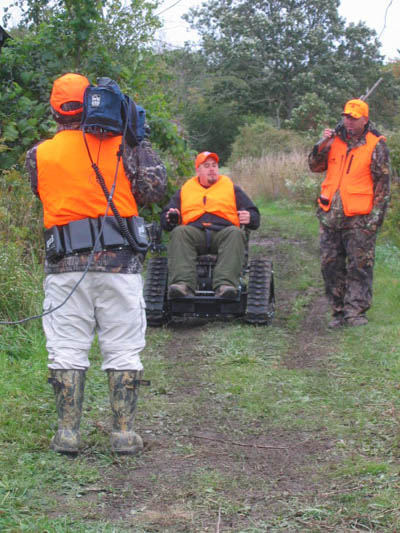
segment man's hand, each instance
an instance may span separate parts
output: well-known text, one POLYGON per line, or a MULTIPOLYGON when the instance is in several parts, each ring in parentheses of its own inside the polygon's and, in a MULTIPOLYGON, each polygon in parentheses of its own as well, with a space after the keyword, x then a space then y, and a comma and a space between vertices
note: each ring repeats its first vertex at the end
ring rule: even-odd
POLYGON ((335 137, 335 130, 330 128, 325 128, 323 132, 321 140, 317 143, 318 148, 318 152, 323 151, 321 150, 329 148, 332 144, 335 137))
POLYGON ((167 222, 172 225, 178 225, 180 222, 180 213, 179 209, 175 208, 172 208, 167 211, 166 216, 167 222))
POLYGON ((242 211, 238 211, 239 223, 242 225, 246 225, 250 223, 250 212, 245 210, 240 210, 242 211))
POLYGON ((323 133, 323 139, 329 139, 334 137, 335 131, 334 129, 326 128, 323 133))

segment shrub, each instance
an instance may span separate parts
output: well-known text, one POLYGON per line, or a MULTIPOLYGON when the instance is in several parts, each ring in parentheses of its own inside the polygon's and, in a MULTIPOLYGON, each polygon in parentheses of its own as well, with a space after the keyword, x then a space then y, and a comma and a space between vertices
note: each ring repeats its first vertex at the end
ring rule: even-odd
POLYGON ((400 132, 391 132, 387 137, 387 144, 389 148, 390 152, 390 156, 391 162, 392 172, 394 176, 400 176, 400 132))
POLYGON ((267 119, 261 118, 252 123, 242 126, 232 145, 230 164, 231 165, 243 158, 258 158, 277 153, 289 153, 295 150, 299 152, 303 151, 305 153, 310 147, 310 141, 303 136, 293 131, 275 128, 267 119))
POLYGON ((286 121, 286 127, 298 131, 308 132, 313 136, 317 136, 330 121, 328 105, 315 93, 307 93, 302 98, 301 104, 292 111, 291 118, 290 120, 286 121))
POLYGON ((390 155, 392 175, 391 198, 382 231, 383 236, 391 240, 398 246, 400 246, 400 178, 400 132, 393 131, 387 137, 387 143, 390 151, 390 155))
POLYGON ((395 178, 392 183, 391 192, 391 199, 388 208, 384 223, 382 227, 382 236, 386 239, 391 241, 400 248, 400 180, 397 178, 395 178))

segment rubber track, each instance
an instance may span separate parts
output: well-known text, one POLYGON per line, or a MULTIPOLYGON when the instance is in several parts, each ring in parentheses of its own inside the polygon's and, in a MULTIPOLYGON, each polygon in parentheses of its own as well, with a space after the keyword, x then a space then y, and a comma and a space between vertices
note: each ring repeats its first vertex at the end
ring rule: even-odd
POLYGON ((244 320, 247 322, 257 324, 270 324, 274 315, 275 307, 273 272, 273 266, 271 262, 263 259, 252 259, 249 265, 249 279, 248 286, 247 305, 244 320))
POLYGON ((146 314, 148 326, 161 326, 166 320, 165 306, 166 292, 168 274, 167 257, 155 257, 148 260, 146 278, 143 292, 146 305, 146 314))

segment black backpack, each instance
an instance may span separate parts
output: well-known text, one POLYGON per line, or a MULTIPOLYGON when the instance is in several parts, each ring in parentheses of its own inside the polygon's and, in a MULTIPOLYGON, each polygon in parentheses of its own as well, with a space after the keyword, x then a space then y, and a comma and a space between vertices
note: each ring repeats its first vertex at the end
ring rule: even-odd
POLYGON ((145 133, 145 110, 126 95, 122 93, 117 83, 109 78, 104 77, 99 79, 97 86, 88 86, 84 94, 83 113, 81 125, 83 131, 90 133, 96 133, 96 131, 107 132, 116 135, 124 135, 128 144, 133 147, 138 145, 143 140, 145 133))

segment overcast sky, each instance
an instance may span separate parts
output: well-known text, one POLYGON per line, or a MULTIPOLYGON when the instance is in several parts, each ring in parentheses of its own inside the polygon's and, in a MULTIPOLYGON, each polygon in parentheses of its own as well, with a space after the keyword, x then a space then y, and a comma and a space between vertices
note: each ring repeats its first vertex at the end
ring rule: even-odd
MULTIPOLYGON (((381 36, 380 40, 383 45, 381 51, 384 56, 388 59, 399 57, 397 50, 400 46, 400 0, 342 0, 339 9, 339 14, 349 22, 357 23, 361 20, 369 27, 375 30, 381 36)), ((200 6, 202 2, 197 0, 164 0, 162 5, 158 11, 165 22, 165 28, 160 38, 174 45, 181 46, 187 40, 195 40, 195 34, 189 30, 188 24, 181 20, 181 16, 192 6, 200 6)))
MULTIPOLYGON (((400 54, 396 51, 400 46, 400 0, 342 0, 340 5, 339 14, 349 22, 355 22, 364 21, 368 27, 375 29, 383 46, 381 51, 387 59, 399 58, 400 54)), ((165 29, 157 36, 162 40, 176 46, 182 46, 185 41, 196 41, 196 35, 180 17, 191 7, 202 5, 200 0, 165 0, 157 11, 165 22, 165 29)), ((10 4, 10 0, 0 0, 0 12, 2 16, 2 9, 10 4)))

